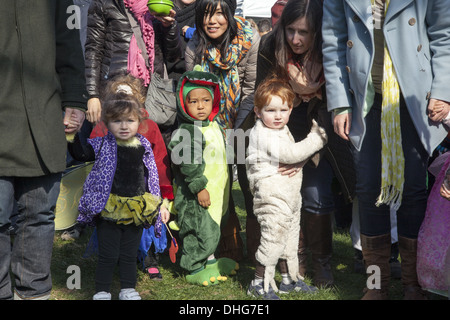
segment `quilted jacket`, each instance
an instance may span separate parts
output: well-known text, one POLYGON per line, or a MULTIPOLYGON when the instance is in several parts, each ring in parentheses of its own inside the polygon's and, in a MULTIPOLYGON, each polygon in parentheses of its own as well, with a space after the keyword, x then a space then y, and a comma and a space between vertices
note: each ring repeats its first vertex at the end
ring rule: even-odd
MULTIPOLYGON (((123 0, 93 0, 89 9, 88 17, 87 36, 85 48, 86 80, 88 93, 90 98, 100 96, 101 81, 127 71, 127 64, 129 45, 133 32, 127 16, 126 9, 123 0)), ((155 43, 154 48, 155 52, 154 71, 162 76, 164 75, 164 63, 169 62, 173 62, 181 57, 180 39, 178 26, 176 22, 170 27, 165 28, 159 21, 155 19, 153 25, 155 32, 155 43)))

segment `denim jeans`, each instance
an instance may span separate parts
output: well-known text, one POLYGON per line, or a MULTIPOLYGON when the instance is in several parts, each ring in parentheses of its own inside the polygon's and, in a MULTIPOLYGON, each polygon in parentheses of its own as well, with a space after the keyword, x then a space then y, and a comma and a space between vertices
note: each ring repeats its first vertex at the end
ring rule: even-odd
MULTIPOLYGON (((317 167, 315 167, 308 163, 303 168, 303 179, 301 191, 302 201, 302 210, 304 210, 314 214, 328 214, 335 208, 334 197, 332 189, 332 183, 334 176, 334 171, 327 159, 322 157, 317 167)), ((288 126, 296 142, 297 142, 305 138, 310 131, 308 123, 307 108, 308 107, 307 103, 304 103, 293 109, 289 119, 288 126)))
POLYGON ((50 295, 52 286, 50 270, 54 232, 54 211, 60 188, 61 174, 51 174, 39 177, 0 177, 0 299, 12 299, 13 297, 9 272, 10 266, 15 280, 14 286, 16 295, 22 299, 32 299, 45 297, 50 295), (10 236, 7 230, 10 224, 10 217, 13 210, 14 201, 17 201, 18 212, 16 221, 17 230, 12 246, 10 236))
MULTIPOLYGON (((380 131, 381 115, 381 96, 376 94, 375 103, 365 118, 366 124, 366 134, 360 151, 353 150, 357 179, 356 190, 359 206, 361 233, 367 236, 375 236, 390 233, 391 228, 390 221, 390 208, 386 205, 376 206, 375 204, 381 189, 381 135, 380 131)), ((400 117, 402 144, 405 161, 404 177, 405 177, 402 203, 397 213, 397 225, 398 235, 409 238, 417 238, 419 229, 424 217, 427 203, 427 188, 426 183, 428 155, 419 138, 403 99, 401 99, 400 108, 400 117)))

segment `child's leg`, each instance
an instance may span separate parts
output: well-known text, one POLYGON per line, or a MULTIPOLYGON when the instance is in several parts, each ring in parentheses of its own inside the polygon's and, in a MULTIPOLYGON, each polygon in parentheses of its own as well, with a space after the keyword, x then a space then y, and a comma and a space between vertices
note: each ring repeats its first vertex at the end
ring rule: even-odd
POLYGON ((95 278, 95 282, 96 292, 109 292, 115 267, 119 258, 120 238, 120 230, 116 224, 100 219, 97 226, 98 246, 98 260, 95 278))
POLYGON ((300 220, 300 211, 298 206, 295 215, 289 228, 288 235, 286 239, 286 245, 285 250, 279 262, 279 267, 282 278, 282 282, 279 288, 280 293, 286 293, 294 291, 309 293, 314 293, 318 291, 317 287, 309 286, 303 281, 303 277, 299 274, 298 251, 300 220))
POLYGON ((261 298, 264 300, 278 300, 281 299, 277 296, 272 287, 269 287, 269 291, 265 291, 263 287, 264 283, 265 271, 265 267, 260 263, 256 259, 255 266, 255 278, 251 282, 248 288, 247 293, 249 295, 257 298, 261 298))
POLYGON ((318 291, 317 287, 307 285, 299 276, 296 281, 293 280, 290 274, 288 266, 287 261, 281 258, 279 262, 279 267, 282 278, 282 281, 279 288, 279 293, 288 293, 294 291, 299 292, 310 293, 314 293, 318 291))
POLYGON ((135 288, 137 275, 137 266, 136 268, 137 255, 142 234, 142 226, 138 226, 131 224, 132 225, 121 226, 122 235, 121 236, 120 248, 119 269, 119 275, 122 289, 129 288, 135 288))
POLYGON ((180 213, 180 234, 183 244, 182 253, 179 265, 190 273, 186 278, 187 281, 194 284, 205 285, 213 284, 218 278, 222 279, 218 269, 210 268, 206 268, 207 260, 216 250, 220 237, 220 227, 211 217, 208 211, 198 205, 193 212, 187 213, 180 213))

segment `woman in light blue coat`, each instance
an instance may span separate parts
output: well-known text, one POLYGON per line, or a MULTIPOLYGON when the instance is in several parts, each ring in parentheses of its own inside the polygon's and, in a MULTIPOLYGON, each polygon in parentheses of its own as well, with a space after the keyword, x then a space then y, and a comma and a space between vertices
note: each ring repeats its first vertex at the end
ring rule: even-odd
POLYGON ((390 207, 396 209, 405 300, 425 298, 417 282, 416 265, 417 234, 424 216, 427 198, 426 178, 428 157, 447 134, 440 123, 440 116, 427 117, 436 104, 450 102, 450 0, 405 0, 401 1, 377 0, 325 0, 323 23, 323 63, 325 72, 328 103, 328 110, 332 112, 335 132, 343 138, 352 141, 357 177, 356 192, 359 202, 363 256, 367 266, 376 264, 380 282, 368 287, 363 299, 388 299, 390 243, 390 207))

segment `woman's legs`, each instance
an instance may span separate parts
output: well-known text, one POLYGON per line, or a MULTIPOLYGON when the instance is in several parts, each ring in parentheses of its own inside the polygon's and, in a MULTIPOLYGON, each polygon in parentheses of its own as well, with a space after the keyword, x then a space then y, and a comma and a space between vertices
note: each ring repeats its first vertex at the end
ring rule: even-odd
MULTIPOLYGON (((380 131, 381 115, 381 97, 377 95, 374 104, 366 118, 366 134, 360 151, 354 151, 354 156, 357 179, 356 188, 359 204, 362 248, 366 266, 377 265, 381 272, 381 290, 369 290, 367 298, 387 298, 387 291, 390 275, 389 265, 390 251, 390 208, 386 205, 376 206, 375 204, 381 189, 381 135, 380 131)), ((402 204, 397 212, 397 224, 399 239, 400 254, 402 258, 402 278, 411 278, 408 274, 415 274, 415 262, 414 251, 412 242, 416 241, 418 232, 425 213, 426 203, 426 172, 428 157, 414 128, 405 104, 402 98, 400 110, 401 117, 402 143, 405 160, 405 177, 402 204), (400 242, 409 244, 408 246, 400 244, 400 242), (406 250, 405 246, 412 250, 406 250), (409 264, 407 260, 413 260, 409 264)), ((403 283, 415 283, 413 278, 403 283)))

